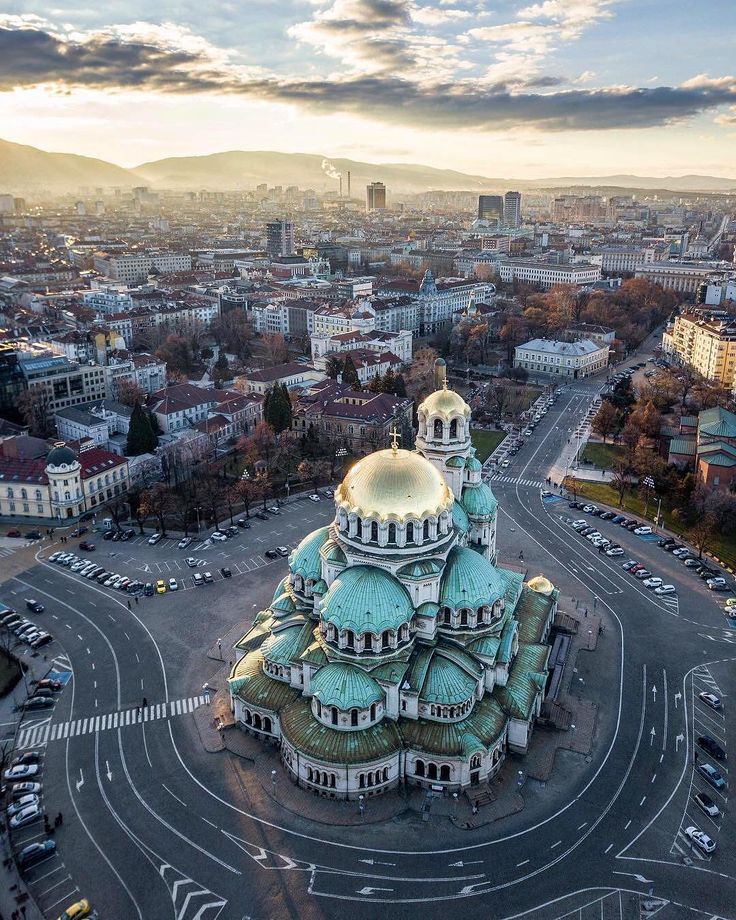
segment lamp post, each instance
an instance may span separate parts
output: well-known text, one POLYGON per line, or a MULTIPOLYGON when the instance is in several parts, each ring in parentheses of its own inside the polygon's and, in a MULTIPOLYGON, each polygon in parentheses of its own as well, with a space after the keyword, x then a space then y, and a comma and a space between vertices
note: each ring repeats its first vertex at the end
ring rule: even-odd
POLYGON ((654 480, 652 476, 648 475, 643 480, 643 484, 646 488, 645 507, 643 515, 646 518, 648 510, 648 506, 650 498, 651 492, 655 485, 654 480))
POLYGON ((365 811, 365 798, 363 794, 359 794, 359 812, 362 818, 365 811))
POLYGON ((196 510, 197 520, 197 534, 199 537, 200 531, 200 513, 202 509, 201 506, 197 506, 195 510, 196 510))
POLYGON ((272 794, 275 799, 276 791, 276 784, 277 774, 275 768, 271 772, 271 776, 272 794))

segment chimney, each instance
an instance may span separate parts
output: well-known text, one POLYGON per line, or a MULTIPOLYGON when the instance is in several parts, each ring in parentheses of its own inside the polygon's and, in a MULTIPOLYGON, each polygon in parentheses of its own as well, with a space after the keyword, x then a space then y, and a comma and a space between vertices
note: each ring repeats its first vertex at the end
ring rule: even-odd
POLYGON ((342 179, 342 175, 340 175, 339 178, 339 197, 342 198, 343 193, 342 189, 343 189, 342 179))
POLYGON ((347 197, 350 198, 351 196, 351 174, 349 170, 347 173, 347 197))

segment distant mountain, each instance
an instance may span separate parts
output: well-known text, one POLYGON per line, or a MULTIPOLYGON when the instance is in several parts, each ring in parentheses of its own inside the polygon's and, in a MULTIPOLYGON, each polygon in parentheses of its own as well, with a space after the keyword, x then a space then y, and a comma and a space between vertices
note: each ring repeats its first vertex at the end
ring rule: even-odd
POLYGON ((146 177, 151 183, 161 187, 192 188, 252 188, 258 184, 297 185, 301 188, 313 188, 319 191, 339 189, 339 173, 343 179, 343 194, 347 196, 347 172, 351 174, 351 192, 354 197, 364 198, 366 184, 372 181, 382 181, 394 192, 421 192, 430 189, 451 189, 482 190, 497 182, 502 184, 507 180, 492 180, 482 176, 412 164, 374 164, 342 158, 326 158, 320 155, 263 151, 232 151, 203 156, 170 158, 143 164, 134 169, 137 173, 146 177))
POLYGON ((22 193, 28 190, 39 190, 75 192, 80 186, 101 187, 130 187, 143 184, 143 180, 131 171, 102 160, 74 154, 49 152, 30 146, 0 140, 0 192, 22 193))
POLYGON ((621 174, 596 177, 559 177, 536 179, 495 178, 421 165, 397 163, 374 164, 342 158, 327 159, 321 155, 264 151, 233 151, 193 157, 173 157, 145 163, 133 169, 126 169, 102 160, 73 154, 47 152, 34 147, 0 140, 0 192, 48 191, 74 193, 81 187, 130 187, 147 184, 161 188, 197 190, 251 189, 260 183, 338 191, 340 174, 343 179, 343 194, 348 195, 347 175, 350 171, 352 198, 364 199, 366 184, 375 180, 384 182, 393 194, 419 193, 434 189, 473 192, 498 192, 513 188, 520 189, 595 188, 609 192, 641 189, 710 192, 736 191, 736 179, 697 175, 660 178, 621 174))

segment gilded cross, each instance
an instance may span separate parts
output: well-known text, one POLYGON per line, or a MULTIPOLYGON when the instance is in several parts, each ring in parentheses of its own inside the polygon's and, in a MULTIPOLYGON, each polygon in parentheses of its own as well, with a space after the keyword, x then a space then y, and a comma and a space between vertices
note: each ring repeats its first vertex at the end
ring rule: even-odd
POLYGON ((399 445, 398 440, 401 436, 395 425, 390 432, 392 438, 391 445, 394 454, 396 454, 398 450, 399 445))

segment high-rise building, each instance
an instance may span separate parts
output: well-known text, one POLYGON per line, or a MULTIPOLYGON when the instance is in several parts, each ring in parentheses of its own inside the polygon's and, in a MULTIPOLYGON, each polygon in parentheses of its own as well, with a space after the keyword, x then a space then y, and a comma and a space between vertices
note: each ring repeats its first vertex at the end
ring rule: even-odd
POLYGON ((519 228, 521 221, 521 194, 517 191, 507 191, 504 197, 504 223, 507 228, 519 228))
POLYGON ((480 195, 478 201, 478 219, 485 221, 494 221, 500 224, 504 218, 504 200, 501 196, 495 195, 480 195))
POLYGON ((287 256, 293 254, 295 249, 294 240, 294 229, 291 221, 283 220, 277 220, 267 223, 266 228, 267 243, 266 244, 267 253, 271 257, 287 256))
POLYGON ((376 210, 384 210, 386 207, 386 188, 383 182, 374 182, 367 185, 366 190, 366 211, 369 212, 376 210))

